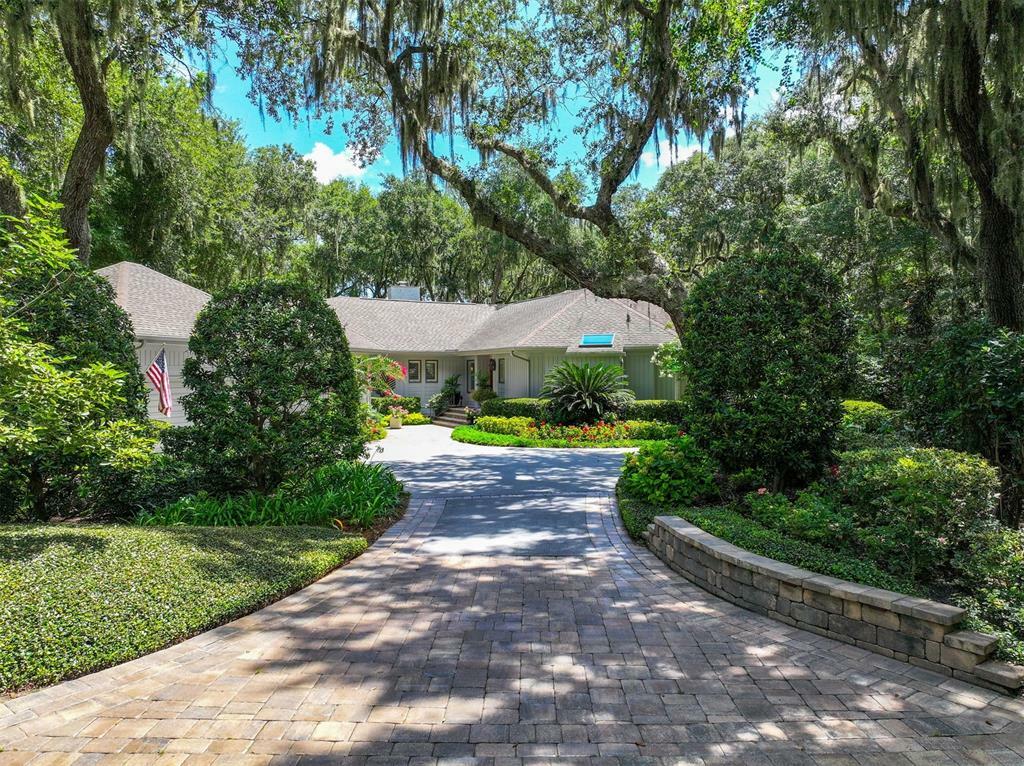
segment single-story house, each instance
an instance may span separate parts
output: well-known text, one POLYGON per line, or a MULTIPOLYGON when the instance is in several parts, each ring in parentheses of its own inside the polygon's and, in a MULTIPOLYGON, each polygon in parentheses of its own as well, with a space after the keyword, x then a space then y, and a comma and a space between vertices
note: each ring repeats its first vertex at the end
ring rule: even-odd
MULTIPOLYGON (((327 302, 337 313, 354 354, 385 355, 398 361, 408 370, 407 379, 397 382, 396 391, 402 396, 419 396, 424 406, 449 376, 458 374, 464 396, 473 391, 478 372, 486 373, 497 395, 504 397, 527 397, 539 394, 546 372, 565 359, 581 362, 613 362, 622 365, 638 398, 677 398, 676 381, 660 376, 651 360, 655 347, 676 337, 666 313, 650 303, 601 298, 582 288, 549 296, 503 305, 433 302, 410 299, 331 298, 327 302)), ((176 402, 184 392, 180 374, 195 318, 211 296, 204 292, 144 266, 128 261, 97 270, 114 285, 117 303, 128 312, 135 326, 139 364, 144 370, 164 348, 176 402)), ((173 424, 185 423, 183 409, 178 405, 169 419, 173 424)), ((150 394, 150 413, 154 418, 168 420, 158 413, 155 393, 150 394)))

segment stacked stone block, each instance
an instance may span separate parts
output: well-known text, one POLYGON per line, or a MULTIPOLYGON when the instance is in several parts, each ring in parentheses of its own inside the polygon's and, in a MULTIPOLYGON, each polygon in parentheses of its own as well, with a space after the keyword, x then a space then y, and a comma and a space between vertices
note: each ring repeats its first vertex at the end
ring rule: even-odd
POLYGON ((660 516, 647 529, 647 544, 659 558, 695 584, 733 603, 787 624, 998 691, 1015 692, 1024 685, 1024 668, 989 659, 997 644, 997 637, 957 628, 966 611, 954 606, 825 576, 745 551, 676 517, 660 516))

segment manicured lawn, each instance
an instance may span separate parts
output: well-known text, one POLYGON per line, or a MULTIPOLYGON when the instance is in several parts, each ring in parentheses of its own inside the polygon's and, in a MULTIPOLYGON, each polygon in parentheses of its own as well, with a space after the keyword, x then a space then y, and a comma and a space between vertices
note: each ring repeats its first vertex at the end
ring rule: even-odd
POLYGON ((473 444, 492 446, 548 448, 611 448, 638 447, 652 442, 648 440, 619 440, 596 442, 587 442, 579 440, 570 441, 566 439, 532 439, 511 435, 494 433, 482 431, 472 426, 459 426, 452 430, 452 439, 456 441, 473 444))
POLYGON ((0 525, 0 692, 52 683, 129 660, 178 641, 252 611, 306 585, 367 549, 364 538, 345 536, 330 527, 271 527, 251 528, 0 525))

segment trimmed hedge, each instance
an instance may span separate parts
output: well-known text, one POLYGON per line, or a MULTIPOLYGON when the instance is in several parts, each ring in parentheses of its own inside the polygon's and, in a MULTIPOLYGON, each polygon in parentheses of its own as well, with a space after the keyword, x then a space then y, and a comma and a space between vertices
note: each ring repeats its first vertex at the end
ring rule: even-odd
POLYGON ((416 396, 406 397, 392 397, 376 396, 371 398, 371 407, 384 415, 389 413, 389 408, 395 406, 402 407, 410 412, 420 412, 421 408, 421 398, 416 396))
POLYGON ((0 692, 53 683, 124 662, 162 648, 256 610, 312 582, 366 550, 367 542, 361 537, 348 537, 329 527, 233 528, 20 525, 0 527, 0 618, 0 692))
POLYGON ((623 418, 633 420, 650 420, 664 422, 678 425, 685 423, 685 402, 681 400, 637 400, 624 407, 623 418))
POLYGON ((505 417, 525 417, 540 421, 551 418, 547 400, 535 398, 496 398, 484 402, 481 406, 481 414, 486 416, 505 417))

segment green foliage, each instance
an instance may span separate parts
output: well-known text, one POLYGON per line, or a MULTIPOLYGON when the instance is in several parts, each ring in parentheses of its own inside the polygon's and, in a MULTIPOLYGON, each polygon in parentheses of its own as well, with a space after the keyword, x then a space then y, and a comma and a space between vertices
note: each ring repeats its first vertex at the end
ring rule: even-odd
POLYGON ((603 418, 614 417, 636 399, 629 387, 628 377, 620 366, 612 364, 587 364, 579 365, 565 361, 554 366, 545 376, 540 398, 548 400, 553 419, 563 423, 591 423, 603 418))
POLYGON ((538 422, 530 418, 520 417, 507 418, 491 416, 479 416, 473 424, 480 430, 490 433, 516 436, 535 441, 561 440, 585 442, 597 442, 631 440, 638 441, 669 439, 679 435, 678 427, 669 424, 647 421, 622 420, 609 423, 599 422, 595 424, 573 425, 566 425, 538 422))
POLYGON ((428 402, 429 407, 435 417, 439 417, 448 409, 456 404, 461 398, 460 379, 462 375, 456 374, 446 378, 440 391, 431 397, 428 402))
POLYGON ((525 417, 539 421, 543 421, 551 418, 550 409, 547 400, 533 398, 496 398, 483 403, 481 407, 481 413, 486 416, 507 417, 525 417))
POLYGON ((657 421, 679 425, 685 423, 686 409, 686 402, 682 400, 635 400, 625 406, 621 416, 626 419, 637 420, 657 421))
POLYGON ((470 397, 474 401, 482 405, 484 403, 498 397, 497 393, 492 388, 485 386, 478 386, 471 392, 470 397))
POLYGON ((951 327, 917 360, 905 384, 906 416, 913 428, 928 442, 938 446, 978 453, 1000 468, 1003 474, 1003 488, 1000 506, 1001 517, 1009 526, 1017 526, 1024 517, 1024 376, 1024 334, 998 329, 985 322, 975 322, 951 327))
POLYGON ((849 312, 837 280, 814 259, 804 256, 778 254, 732 259, 697 283, 687 301, 688 322, 681 338, 688 382, 689 430, 728 471, 757 467, 767 472, 774 487, 797 485, 818 474, 830 456, 842 412, 838 401, 851 372, 849 312))
POLYGON ((189 525, 194 526, 277 526, 330 524, 336 519, 359 529, 367 529, 379 520, 397 514, 402 486, 385 465, 342 461, 319 469, 306 480, 289 482, 269 496, 253 492, 226 498, 218 498, 202 493, 182 498, 165 506, 144 512, 138 518, 138 524, 145 526, 189 525))
POLYGON ((839 548, 850 542, 855 536, 853 521, 835 497, 822 492, 819 488, 813 487, 809 490, 799 493, 793 501, 783 494, 759 492, 750 493, 744 498, 745 509, 754 520, 763 525, 802 540, 839 548))
POLYGON ((993 519, 999 483, 997 471, 982 458, 962 453, 930 448, 864 450, 842 454, 835 490, 860 531, 859 539, 869 557, 884 564, 890 571, 915 579, 936 579, 948 574, 953 556, 970 542, 973 535, 993 519))
POLYGON ((408 413, 401 418, 403 426, 412 425, 418 425, 429 424, 432 422, 430 417, 427 416, 418 411, 414 411, 408 413))
POLYGON ((639 447, 650 443, 650 440, 627 439, 590 441, 584 439, 552 438, 544 439, 486 432, 469 425, 454 428, 451 437, 454 441, 479 445, 492 446, 535 448, 622 448, 639 447))
POLYGON ((55 683, 141 656, 246 614, 304 586, 361 553, 367 547, 363 537, 344 537, 331 528, 292 527, 265 529, 142 528, 127 526, 13 526, 0 527, 0 624, 0 690, 7 693, 23 687, 55 683))
MULTIPOLYGON (((371 394, 377 392, 387 392, 389 396, 393 395, 396 382, 406 377, 407 371, 398 361, 385 356, 375 355, 369 356, 357 354, 354 358, 354 370, 357 378, 364 392, 371 394)), ((389 397, 374 397, 382 400, 389 397)), ((376 404, 374 409, 381 409, 376 404)))
POLYGON ((519 416, 513 417, 482 416, 477 418, 474 424, 479 430, 497 434, 514 435, 520 435, 536 423, 532 418, 519 416))
MULTIPOLYGON (((795 539, 782 530, 769 528, 743 515, 735 507, 721 506, 676 509, 671 513, 682 518, 706 532, 753 553, 832 577, 903 593, 916 594, 922 591, 914 582, 894 575, 853 553, 839 551, 832 547, 795 539)), ((652 512, 641 502, 627 496, 620 499, 620 508, 626 507, 622 514, 630 513, 633 517, 631 524, 636 528, 646 518, 665 513, 664 509, 652 512)))
POLYGON ((706 502, 717 497, 715 478, 717 467, 715 462, 691 437, 684 436, 663 442, 657 442, 644 446, 637 453, 627 456, 619 483, 625 493, 647 504, 659 507, 687 506, 706 502))
POLYGON ((401 407, 410 412, 420 412, 421 408, 421 402, 420 397, 412 396, 408 397, 394 396, 390 397, 386 396, 376 396, 371 398, 371 407, 376 410, 382 412, 387 412, 390 407, 401 407))
POLYGON ((214 296, 197 318, 189 346, 192 355, 183 365, 183 381, 191 391, 181 401, 192 425, 174 430, 167 440, 171 452, 193 466, 200 475, 200 485, 217 495, 255 491, 267 494, 287 479, 306 476, 318 467, 360 455, 363 450, 363 421, 359 412, 358 389, 345 334, 336 314, 307 288, 291 283, 268 282, 237 285, 214 296))
POLYGON ((868 401, 847 400, 842 402, 843 414, 838 435, 838 446, 840 450, 845 451, 874 448, 909 446, 905 437, 900 428, 900 411, 891 410, 883 405, 868 401))
POLYGON ((54 220, 55 207, 34 197, 25 218, 0 225, 0 295, 0 441, 0 518, 34 518, 42 521, 57 513, 69 515, 89 509, 78 494, 78 483, 91 472, 107 468, 116 471, 138 471, 151 457, 156 434, 140 419, 139 376, 131 344, 131 328, 123 312, 110 303, 110 294, 88 277, 80 278, 73 257, 54 220), (129 373, 102 359, 106 352, 130 369, 129 373), (58 352, 80 353, 84 359, 58 357, 58 352), (59 292, 73 283, 67 293, 59 292))

